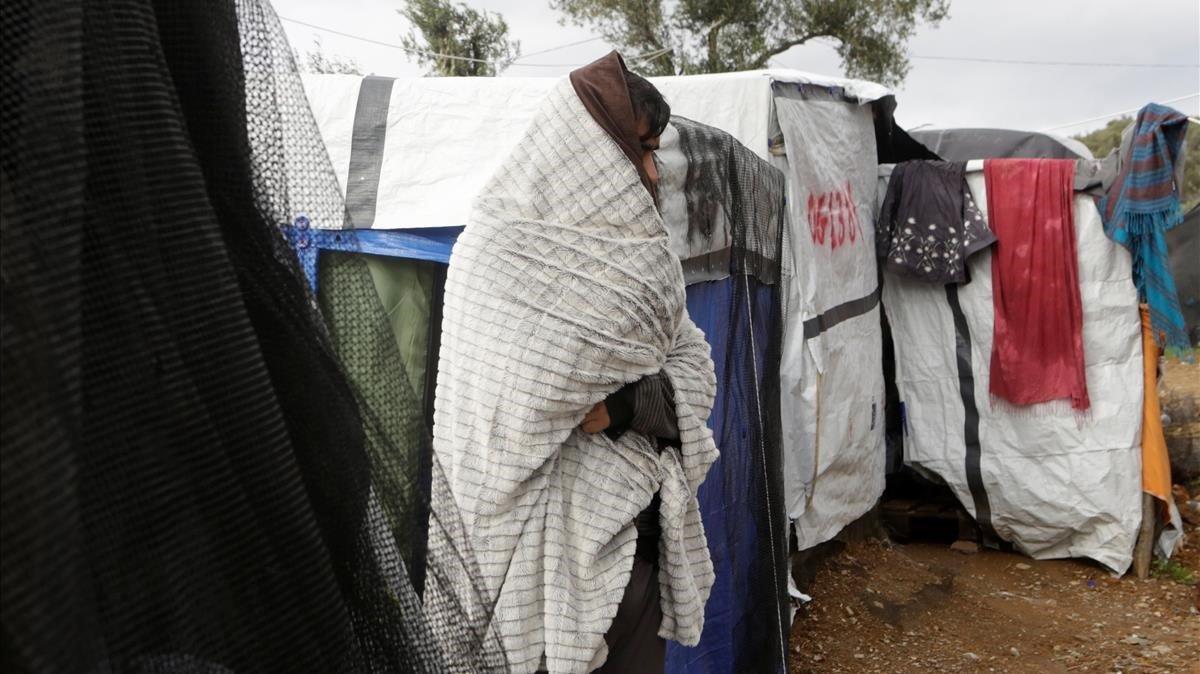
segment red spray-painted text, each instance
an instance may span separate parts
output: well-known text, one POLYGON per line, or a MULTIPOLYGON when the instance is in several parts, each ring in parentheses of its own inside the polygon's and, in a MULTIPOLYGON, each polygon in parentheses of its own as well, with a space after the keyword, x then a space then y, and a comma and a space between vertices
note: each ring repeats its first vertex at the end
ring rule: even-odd
POLYGON ((851 184, 847 181, 845 185, 835 190, 819 194, 811 193, 807 202, 807 216, 813 243, 819 246, 829 245, 834 251, 843 246, 853 246, 864 237, 861 224, 853 197, 851 184))

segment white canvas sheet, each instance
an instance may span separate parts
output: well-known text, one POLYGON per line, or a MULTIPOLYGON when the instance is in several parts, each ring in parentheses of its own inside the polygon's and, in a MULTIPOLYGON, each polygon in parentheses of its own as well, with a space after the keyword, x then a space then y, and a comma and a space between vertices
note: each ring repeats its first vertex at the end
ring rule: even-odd
POLYGON ((776 112, 784 136, 788 165, 789 240, 793 281, 787 289, 787 320, 784 333, 781 382, 785 498, 800 549, 807 549, 830 539, 873 506, 883 492, 885 475, 884 430, 884 393, 881 336, 873 226, 877 172, 875 136, 870 106, 847 103, 776 97, 776 112))
MULTIPOLYGON (((983 252, 970 260, 971 281, 957 293, 969 329, 971 362, 979 418, 980 474, 996 533, 1033 558, 1089 557, 1119 573, 1128 569, 1139 523, 1141 491, 1140 445, 1143 380, 1139 317, 1128 252, 1105 237, 1093 199, 1080 195, 1075 203, 1087 383, 1092 404, 1089 418, 1042 416, 1017 417, 989 406, 988 380, 993 330, 991 255, 983 252)), ((978 518, 966 468, 964 430, 967 419, 956 364, 956 329, 945 289, 889 275, 885 278, 883 299, 896 347, 897 383, 906 414, 905 460, 910 464, 944 479, 967 509, 978 518)), ((969 172, 968 181, 977 204, 986 211, 987 202, 982 171, 969 172)))
MULTIPOLYGON (((472 200, 521 136, 537 108, 558 78, 502 78, 423 78, 394 80, 388 110, 374 228, 389 229, 460 226, 465 222, 472 200)), ((869 101, 890 94, 886 88, 867 82, 829 78, 790 70, 774 70, 652 79, 677 114, 722 129, 765 158, 771 114, 771 81, 807 82, 844 88, 850 96, 869 101)), ((340 184, 345 188, 348 178, 354 123, 362 77, 343 75, 305 75, 305 89, 340 184)))

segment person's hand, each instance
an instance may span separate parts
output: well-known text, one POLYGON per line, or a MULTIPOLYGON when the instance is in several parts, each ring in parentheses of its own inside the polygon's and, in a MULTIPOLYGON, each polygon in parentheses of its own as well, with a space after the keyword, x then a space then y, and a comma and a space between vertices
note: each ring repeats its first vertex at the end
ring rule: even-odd
POLYGON ((590 434, 595 434, 603 431, 609 427, 611 422, 607 408, 603 401, 596 404, 585 416, 580 426, 583 431, 590 434))

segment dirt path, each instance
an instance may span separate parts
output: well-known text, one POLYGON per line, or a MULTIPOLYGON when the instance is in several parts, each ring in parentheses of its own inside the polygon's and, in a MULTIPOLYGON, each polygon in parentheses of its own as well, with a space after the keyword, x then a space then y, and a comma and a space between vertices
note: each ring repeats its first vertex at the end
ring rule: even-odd
MULTIPOLYGON (((1141 581, 1128 577, 1116 580, 1104 569, 1083 561, 1035 561, 1015 554, 987 551, 964 555, 939 544, 896 545, 875 541, 852 545, 820 571, 810 589, 814 601, 797 613, 792 633, 792 673, 811 672, 1200 672, 1200 589, 1160 577, 1141 581)), ((1192 547, 1180 559, 1200 578, 1199 532, 1191 532, 1192 547)))

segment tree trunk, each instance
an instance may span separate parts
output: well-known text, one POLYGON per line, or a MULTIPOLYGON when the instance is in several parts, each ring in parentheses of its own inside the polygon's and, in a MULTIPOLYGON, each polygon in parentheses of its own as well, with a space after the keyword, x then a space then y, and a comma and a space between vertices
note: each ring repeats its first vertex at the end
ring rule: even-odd
POLYGON ((724 70, 720 64, 720 55, 718 37, 721 29, 728 21, 723 18, 713 24, 709 29, 707 35, 707 65, 706 72, 723 72, 724 70))
POLYGON ((804 44, 811 39, 822 35, 810 34, 797 38, 786 40, 769 47, 758 56, 752 67, 755 69, 765 68, 769 59, 774 56, 784 52, 792 47, 804 44))

